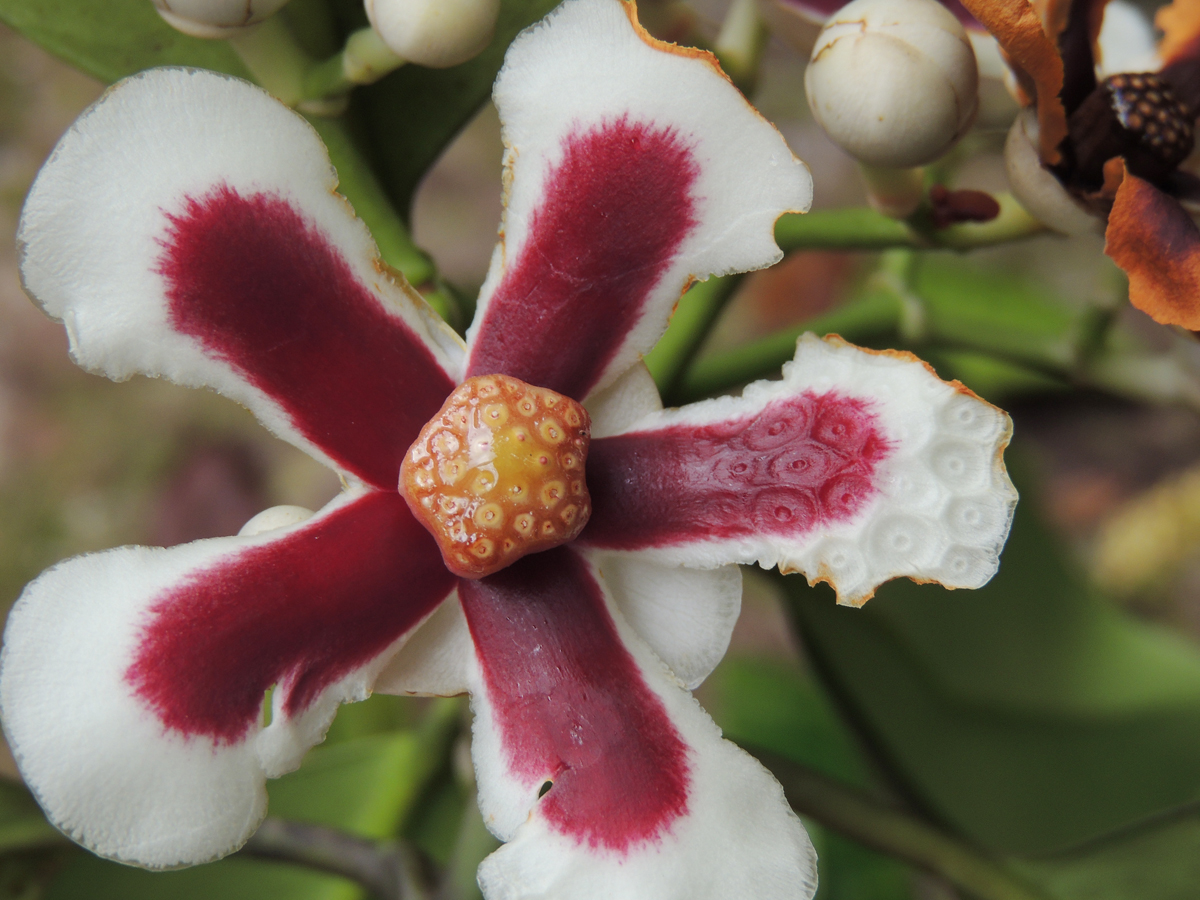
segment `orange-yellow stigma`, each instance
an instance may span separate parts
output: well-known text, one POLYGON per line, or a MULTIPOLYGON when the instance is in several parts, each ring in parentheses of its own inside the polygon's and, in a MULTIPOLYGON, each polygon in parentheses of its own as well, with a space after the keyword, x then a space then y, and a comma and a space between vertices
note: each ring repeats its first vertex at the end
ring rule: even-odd
POLYGON ((410 447, 401 466, 399 489, 417 518, 435 537, 448 569, 462 577, 481 578, 507 566, 526 554, 545 550, 576 538, 592 513, 583 469, 590 442, 590 419, 585 409, 573 399, 505 375, 471 377, 456 389, 410 447))

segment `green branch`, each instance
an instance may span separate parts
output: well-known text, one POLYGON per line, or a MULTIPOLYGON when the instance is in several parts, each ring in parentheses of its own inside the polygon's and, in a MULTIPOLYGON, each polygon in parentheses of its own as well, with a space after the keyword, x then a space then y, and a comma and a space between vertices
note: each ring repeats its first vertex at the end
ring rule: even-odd
POLYGON ((703 343, 716 320, 734 294, 743 277, 739 274, 711 278, 707 281, 695 284, 680 300, 667 330, 644 360, 664 397, 670 396, 675 392, 684 373, 703 343))
POLYGON ((305 74, 302 85, 302 96, 309 102, 327 100, 347 93, 355 86, 372 84, 402 65, 407 61, 390 50, 373 28, 367 27, 349 34, 343 50, 329 58, 310 67, 305 74))
POLYGON ((776 376, 781 366, 795 356, 797 337, 808 330, 820 335, 835 333, 854 343, 872 344, 897 338, 906 312, 904 304, 892 290, 876 290, 868 292, 826 314, 734 349, 697 360, 673 385, 672 390, 663 392, 666 402, 676 405, 713 395, 750 381, 776 376))
POLYGON ((755 754, 775 775, 782 785, 788 801, 796 812, 862 844, 944 878, 981 900, 1047 900, 1044 895, 1020 881, 999 863, 958 839, 936 829, 906 812, 884 805, 855 789, 848 787, 813 770, 772 753, 755 750, 755 754))
POLYGON ((806 249, 852 250, 879 250, 904 247, 919 249, 949 249, 964 250, 1012 242, 1047 232, 1045 227, 1030 216, 1009 193, 996 195, 1001 207, 1001 213, 991 222, 960 224, 943 229, 919 228, 908 221, 893 219, 869 208, 843 208, 782 216, 777 222, 775 232, 776 241, 785 252, 806 249))

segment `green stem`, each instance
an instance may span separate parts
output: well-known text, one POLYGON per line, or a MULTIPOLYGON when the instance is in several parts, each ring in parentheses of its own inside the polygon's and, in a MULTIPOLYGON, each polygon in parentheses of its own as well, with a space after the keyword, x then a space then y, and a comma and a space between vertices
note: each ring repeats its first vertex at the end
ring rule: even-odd
POLYGON ((677 405, 715 394, 749 381, 776 375, 783 364, 794 357, 797 337, 808 330, 820 335, 835 333, 854 343, 873 344, 897 334, 906 312, 903 304, 892 290, 872 290, 824 315, 729 351, 699 359, 687 370, 673 391, 663 395, 667 403, 677 405))
POLYGON ((414 244, 407 227, 387 198, 383 188, 358 150, 341 120, 309 115, 309 120, 324 141, 339 177, 338 189, 350 202, 356 214, 364 221, 378 245, 383 262, 400 272, 408 282, 422 292, 438 314, 453 325, 459 320, 460 314, 449 293, 436 284, 436 270, 430 258, 414 244))
POLYGON ((663 396, 669 396, 675 391, 684 372, 695 356, 711 328, 740 283, 741 274, 711 278, 707 281, 695 284, 681 299, 666 331, 653 349, 644 359, 663 396))
POLYGON ((938 230, 919 230, 907 222, 894 219, 868 208, 845 208, 782 216, 776 224, 775 235, 777 243, 786 252, 805 249, 856 250, 880 250, 898 247, 923 249, 938 248, 964 250, 1021 240, 1045 232, 1044 226, 1028 215, 1012 196, 1007 193, 996 195, 1001 207, 1000 215, 990 222, 961 224, 938 230))
POLYGON ((920 167, 898 168, 873 166, 859 162, 859 173, 865 187, 871 207, 889 218, 905 219, 912 215, 920 205, 925 193, 924 170, 920 167))
POLYGON ((282 102, 293 107, 302 99, 305 74, 313 62, 297 42, 281 16, 274 16, 259 24, 245 29, 231 36, 228 41, 258 83, 282 102))
POLYGON ((347 878, 367 889, 379 900, 423 900, 427 895, 414 876, 417 871, 415 852, 401 841, 375 841, 323 826, 267 817, 241 851, 240 855, 289 863, 347 878))
POLYGON ((1017 241, 1048 232, 1045 226, 1031 216, 1011 194, 1006 192, 993 195, 1000 205, 1000 212, 996 218, 988 222, 959 224, 926 233, 926 237, 936 246, 952 249, 965 250, 1017 241))
POLYGON ((843 785, 811 769, 776 755, 756 750, 756 755, 773 772, 784 788, 787 799, 796 812, 864 845, 942 877, 981 900, 1046 900, 1044 895, 1021 882, 998 863, 965 843, 928 825, 910 814, 882 804, 855 789, 843 785))
POLYGON ((349 36, 342 51, 310 68, 303 79, 303 95, 307 101, 318 101, 345 94, 354 86, 374 83, 387 74, 405 64, 405 60, 391 51, 374 29, 368 27, 356 31, 349 36))

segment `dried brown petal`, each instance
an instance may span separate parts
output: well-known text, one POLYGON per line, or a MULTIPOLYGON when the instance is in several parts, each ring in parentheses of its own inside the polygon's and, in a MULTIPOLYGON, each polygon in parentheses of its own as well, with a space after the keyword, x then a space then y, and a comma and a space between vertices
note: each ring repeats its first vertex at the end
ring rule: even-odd
POLYGON ((1164 66, 1168 66, 1184 58, 1195 56, 1200 50, 1200 3, 1195 0, 1176 0, 1171 4, 1159 9, 1155 16, 1155 26, 1164 33, 1159 46, 1159 55, 1164 62, 1164 66))
POLYGON ((1180 325, 1191 330, 1200 330, 1200 231, 1178 202, 1148 182, 1126 172, 1118 188, 1106 231, 1106 253, 1128 274, 1130 302, 1162 324, 1180 325))
POLYGON ((1067 133, 1066 115, 1059 97, 1063 84, 1063 64, 1054 43, 1044 32, 1040 16, 1028 0, 964 0, 964 5, 988 30, 997 40, 1012 64, 1026 76, 1036 96, 1039 124, 1039 155, 1045 164, 1054 164, 1060 160, 1058 146, 1067 133))

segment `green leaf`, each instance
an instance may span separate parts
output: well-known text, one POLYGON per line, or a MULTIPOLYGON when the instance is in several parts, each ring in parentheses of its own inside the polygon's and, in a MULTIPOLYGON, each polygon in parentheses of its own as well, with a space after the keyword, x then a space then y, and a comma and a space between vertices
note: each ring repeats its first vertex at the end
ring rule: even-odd
POLYGON ((1069 307, 1038 282, 1024 274, 1000 267, 981 265, 979 261, 943 253, 922 255, 914 269, 912 289, 925 305, 925 338, 934 344, 974 348, 1041 366, 1055 365, 1069 369, 1076 361, 1090 310, 1069 307))
POLYGON ((1200 797, 1200 655, 1193 646, 1162 630, 1132 620, 1089 589, 1027 499, 1022 500, 998 576, 979 592, 951 592, 906 581, 889 583, 863 610, 836 607, 828 588, 810 589, 797 576, 784 579, 793 611, 818 670, 898 788, 922 805, 932 816, 991 849, 1014 854, 1050 853, 1200 797))
MULTIPOLYGON (((342 742, 332 747, 313 749, 299 770, 269 784, 270 812, 273 816, 331 826, 367 837, 384 838, 397 833, 432 775, 444 762, 445 742, 430 738, 426 728, 342 742)), ((149 872, 79 853, 67 864, 52 885, 46 900, 87 897, 91 900, 149 900, 155 898, 194 900, 350 900, 364 896, 359 888, 348 881, 283 864, 235 856, 211 864, 164 873, 149 872)))
MULTIPOLYGON (((872 787, 869 767, 854 739, 820 689, 794 666, 785 663, 733 657, 723 661, 703 685, 704 703, 728 738, 749 747, 768 750, 858 787, 872 787)), ((912 900, 912 874, 910 868, 807 819, 805 823, 818 854, 819 888, 816 900, 912 900)))
POLYGON ((481 54, 464 64, 446 69, 429 69, 411 65, 400 68, 376 84, 354 92, 354 111, 373 153, 376 169, 394 205, 407 218, 418 183, 446 146, 487 99, 509 43, 520 31, 544 17, 560 0, 503 0, 493 40, 481 54))
POLYGON ((171 28, 158 16, 149 0, 106 0, 102 3, 85 0, 0 0, 0 20, 62 59, 102 81, 109 83, 146 68, 167 65, 182 65, 211 69, 249 79, 249 72, 225 41, 208 41, 187 36, 171 28))
POLYGON ((813 900, 913 900, 913 874, 910 868, 888 857, 867 848, 831 830, 806 820, 805 824, 818 856, 818 892, 813 900))
POLYGON ((1068 388, 1067 382, 1012 362, 972 351, 930 348, 922 350, 922 358, 933 366, 941 378, 960 380, 976 393, 993 403, 1001 403, 1023 396, 1065 392, 1068 388))
POLYGON ((869 769, 855 740, 839 719, 837 712, 817 685, 790 663, 727 656, 702 687, 704 706, 721 726, 727 738, 741 744, 766 749, 818 770, 833 778, 861 787, 870 786, 869 769))
POLYGON ((0 854, 22 850, 57 845, 66 841, 59 832, 47 821, 27 788, 17 783, 0 780, 0 854))
POLYGON ((1194 900, 1200 880, 1200 808, 1194 806, 1058 856, 1034 862, 1025 861, 1016 865, 1029 877, 1037 880, 1056 897, 1070 900, 1194 900))

